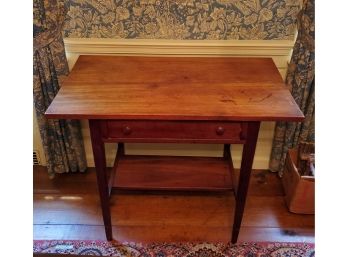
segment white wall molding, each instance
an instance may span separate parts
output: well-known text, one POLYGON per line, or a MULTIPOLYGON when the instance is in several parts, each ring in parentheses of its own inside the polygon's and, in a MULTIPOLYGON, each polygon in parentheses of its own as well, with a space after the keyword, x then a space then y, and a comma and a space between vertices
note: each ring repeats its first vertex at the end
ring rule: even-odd
POLYGON ((287 63, 294 44, 293 40, 163 40, 141 39, 134 39, 82 38, 65 38, 64 41, 67 54, 71 58, 72 66, 79 55, 127 55, 150 56, 211 56, 260 57, 272 57, 275 63, 282 74, 287 67, 287 63))
POLYGON ((293 46, 294 41, 290 40, 163 40, 141 39, 116 39, 76 38, 65 38, 64 40, 66 51, 73 54, 111 54, 134 55, 183 55, 187 56, 204 55, 242 56, 247 55, 263 56, 267 55, 280 56, 288 55, 293 46))

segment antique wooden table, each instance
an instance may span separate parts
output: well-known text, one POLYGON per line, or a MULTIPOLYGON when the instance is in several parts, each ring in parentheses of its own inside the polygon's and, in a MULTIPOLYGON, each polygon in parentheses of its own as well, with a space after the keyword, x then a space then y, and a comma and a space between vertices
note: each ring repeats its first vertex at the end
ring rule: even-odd
POLYGON ((162 190, 235 190, 236 203, 231 241, 235 244, 239 233, 247 194, 250 175, 261 121, 301 121, 304 117, 290 93, 285 87, 281 77, 271 58, 181 57, 127 57, 105 56, 80 56, 71 72, 46 112, 46 117, 58 119, 88 119, 89 123, 103 217, 107 239, 112 241, 112 229, 109 199, 113 188, 130 190, 139 189, 162 190), (181 157, 125 155, 124 144, 129 142, 156 143, 217 143, 224 144, 223 157, 181 157), (230 144, 244 144, 238 185, 234 189, 232 181, 233 167, 230 151, 230 144), (104 145, 105 141, 119 143, 112 174, 107 175, 104 145))

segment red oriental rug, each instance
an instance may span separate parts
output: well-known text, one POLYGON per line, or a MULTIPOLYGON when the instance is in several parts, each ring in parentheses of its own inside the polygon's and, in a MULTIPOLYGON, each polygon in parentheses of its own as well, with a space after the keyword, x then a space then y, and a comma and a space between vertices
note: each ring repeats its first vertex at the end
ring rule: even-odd
POLYGON ((301 257, 311 257, 315 256, 314 248, 314 244, 302 243, 263 242, 261 243, 242 243, 234 245, 233 244, 211 243, 156 243, 150 244, 124 243, 101 241, 86 241, 59 240, 55 241, 34 241, 33 253, 40 253, 70 254, 81 255, 106 256, 149 257, 245 257, 301 257))

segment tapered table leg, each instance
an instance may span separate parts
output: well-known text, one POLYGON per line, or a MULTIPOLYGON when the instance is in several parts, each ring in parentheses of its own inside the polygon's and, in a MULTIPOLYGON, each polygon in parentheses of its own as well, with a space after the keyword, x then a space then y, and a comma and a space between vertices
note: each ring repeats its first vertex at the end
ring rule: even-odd
POLYGON ((106 167, 106 163, 104 143, 103 144, 100 125, 101 121, 97 120, 89 120, 89 124, 93 151, 95 165, 99 192, 103 218, 105 229, 106 237, 108 241, 112 241, 112 230, 110 209, 109 202, 108 185, 108 181, 106 167))
POLYGON ((246 198, 248 190, 249 182, 255 151, 258 135, 260 124, 260 122, 248 122, 247 131, 247 138, 243 148, 242 158, 238 188, 236 198, 236 204, 232 234, 232 243, 236 243, 238 238, 240 228, 244 210, 246 198))

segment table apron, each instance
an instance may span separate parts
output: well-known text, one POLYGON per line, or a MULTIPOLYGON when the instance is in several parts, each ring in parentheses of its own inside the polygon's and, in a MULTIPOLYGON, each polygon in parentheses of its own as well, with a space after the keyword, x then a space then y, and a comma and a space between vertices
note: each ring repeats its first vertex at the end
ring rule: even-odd
POLYGON ((102 134, 102 140, 105 142, 146 143, 210 143, 215 144, 219 143, 226 144, 244 144, 246 140, 246 134, 247 122, 223 121, 164 121, 142 120, 101 120, 100 123, 102 134))

